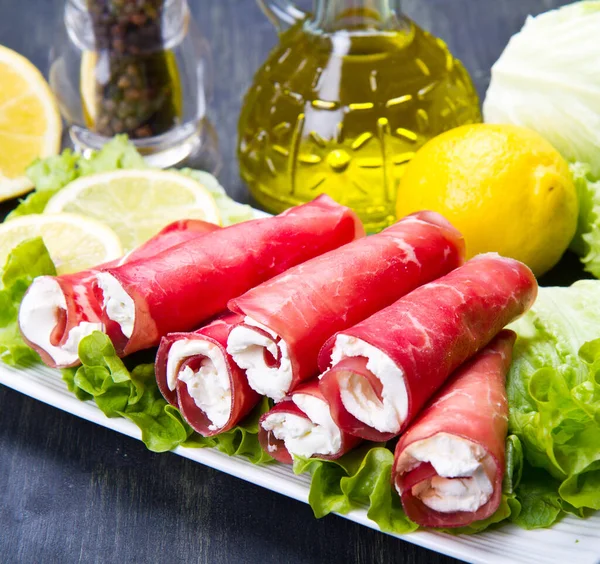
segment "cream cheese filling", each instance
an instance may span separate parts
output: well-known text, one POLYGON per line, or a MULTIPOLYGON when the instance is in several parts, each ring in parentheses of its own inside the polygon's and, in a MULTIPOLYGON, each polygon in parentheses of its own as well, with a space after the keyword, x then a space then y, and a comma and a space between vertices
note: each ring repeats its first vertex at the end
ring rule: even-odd
POLYGON ((135 303, 116 278, 107 272, 103 272, 96 275, 97 283, 103 294, 103 307, 109 319, 119 324, 121 331, 125 337, 130 338, 133 332, 135 321, 135 303))
POLYGON ((331 417, 328 404, 320 399, 308 394, 297 393, 292 395, 292 401, 307 415, 308 419, 295 414, 278 412, 268 415, 262 423, 262 427, 267 431, 272 431, 276 438, 283 441, 288 452, 292 455, 309 457, 315 454, 328 455, 337 453, 341 447, 341 432, 331 417))
POLYGON ((231 355, 238 366, 246 371, 249 385, 258 393, 269 397, 277 401, 281 401, 287 393, 291 385, 293 375, 291 362, 286 343, 273 331, 249 317, 245 317, 244 325, 239 325, 233 328, 229 335, 227 345, 227 352, 231 355), (280 363, 278 367, 269 366, 265 360, 265 349, 275 358, 280 358, 280 363), (265 336, 262 331, 271 336, 272 338, 265 336), (253 326, 262 330, 253 330, 253 326))
POLYGON ((408 408, 408 398, 403 371, 384 353, 375 347, 356 337, 340 334, 336 339, 332 352, 332 367, 343 359, 350 357, 363 357, 367 359, 367 369, 381 381, 382 387, 381 400, 362 376, 355 374, 345 374, 340 380, 340 392, 341 400, 348 412, 367 425, 381 432, 398 433, 407 416, 408 408))
POLYGON ((408 446, 402 454, 398 463, 399 472, 408 472, 423 462, 428 462, 434 467, 437 475, 412 487, 412 494, 423 502, 428 507, 443 514, 458 511, 475 512, 489 500, 493 492, 493 485, 485 471, 493 462, 489 454, 479 445, 467 439, 440 432, 427 439, 416 442, 408 446))
POLYGON ((61 346, 56 346, 51 343, 51 336, 56 326, 61 309, 67 311, 67 306, 65 297, 58 282, 50 276, 43 276, 35 279, 23 299, 19 311, 19 325, 24 336, 32 343, 38 346, 48 354, 58 366, 65 366, 78 362, 78 346, 81 340, 95 331, 104 331, 102 323, 81 322, 70 330, 65 344, 61 346))
POLYGON ((202 410, 211 422, 208 429, 216 430, 226 425, 230 417, 232 408, 232 391, 225 356, 218 346, 206 340, 192 339, 182 339, 174 342, 169 351, 167 361, 167 384, 170 390, 175 390, 177 379, 187 385, 187 390, 198 408, 202 410), (200 368, 193 370, 188 366, 180 370, 181 364, 190 357, 199 355, 203 357, 200 368))

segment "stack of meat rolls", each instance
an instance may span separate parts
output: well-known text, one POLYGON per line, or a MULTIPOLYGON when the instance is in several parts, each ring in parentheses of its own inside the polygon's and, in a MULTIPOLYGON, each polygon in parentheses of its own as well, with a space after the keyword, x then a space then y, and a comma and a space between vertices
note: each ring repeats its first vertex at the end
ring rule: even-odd
POLYGON ((102 265, 91 271, 65 276, 37 278, 21 303, 19 319, 22 335, 48 365, 62 367, 76 364, 78 344, 84 336, 96 330, 106 332, 121 357, 159 344, 160 338, 170 332, 194 329, 225 309, 228 301, 293 266, 364 236, 364 229, 354 211, 336 203, 327 196, 321 196, 312 202, 288 210, 278 216, 254 220, 224 228, 206 227, 199 236, 187 237, 180 236, 189 229, 179 229, 180 241, 175 237, 167 237, 169 245, 163 244, 164 237, 158 236, 148 248, 151 252, 135 253, 121 262, 102 265))
MULTIPOLYGON (((444 219, 436 213, 424 212, 403 219, 379 234, 360 239, 294 267, 229 302, 229 309, 237 318, 230 315, 214 323, 229 325, 228 335, 218 343, 205 337, 207 330, 213 332, 210 325, 190 334, 169 335, 162 340, 157 359, 157 379, 166 399, 180 407, 185 418, 200 433, 207 434, 206 415, 211 421, 208 432, 219 432, 239 422, 239 414, 246 414, 263 394, 279 402, 304 382, 318 376, 318 352, 327 340, 338 331, 348 328, 394 302, 410 291, 453 270, 464 261, 464 245, 461 235, 444 219), (238 397, 245 397, 243 407, 239 408, 238 397), (196 399, 195 404, 187 400, 188 395, 196 399), (255 391, 254 395, 247 392, 248 386, 255 391)), ((306 394, 307 403, 316 403, 326 415, 329 409, 319 395, 306 394)), ((270 452, 275 458, 289 460, 289 454, 271 447, 270 452)))
POLYGON ((23 300, 18 320, 24 337, 49 366, 72 366, 78 362, 77 347, 82 338, 96 330, 107 333, 120 356, 157 345, 156 376, 160 391, 198 433, 208 437, 235 428, 265 395, 275 403, 259 420, 259 439, 265 451, 278 461, 291 463, 296 456, 336 459, 364 441, 386 442, 398 438, 391 479, 409 517, 425 527, 459 527, 490 516, 500 505, 508 411, 504 383, 511 359, 515 334, 502 329, 529 309, 537 296, 537 283, 531 271, 522 263, 489 252, 464 262, 465 248, 462 236, 445 218, 433 212, 420 212, 404 218, 378 234, 366 238, 356 213, 323 195, 312 202, 291 209, 280 215, 222 228, 197 221, 177 222, 126 257, 81 273, 36 279, 23 300))
POLYGON ((491 254, 477 256, 448 274, 417 289, 363 321, 334 335, 321 349, 319 357, 321 376, 296 389, 261 418, 259 426, 261 444, 280 461, 290 462, 294 455, 330 459, 339 457, 363 440, 386 441, 399 436, 392 479, 408 516, 420 525, 428 527, 460 527, 488 517, 496 511, 501 499, 508 412, 504 382, 510 363, 515 334, 501 329, 527 311, 537 296, 537 284, 531 270, 517 261, 491 254))
POLYGON ((121 258, 85 271, 58 276, 42 276, 35 279, 23 299, 19 314, 19 322, 23 338, 30 347, 37 351, 44 363, 51 367, 65 368, 79 363, 77 350, 80 340, 94 331, 98 330, 103 331, 106 321, 103 316, 101 305, 96 298, 97 275, 104 270, 124 265, 131 262, 150 260, 155 256, 182 243, 198 240, 206 234, 221 228, 217 225, 199 220, 182 220, 170 224, 143 245, 121 258))

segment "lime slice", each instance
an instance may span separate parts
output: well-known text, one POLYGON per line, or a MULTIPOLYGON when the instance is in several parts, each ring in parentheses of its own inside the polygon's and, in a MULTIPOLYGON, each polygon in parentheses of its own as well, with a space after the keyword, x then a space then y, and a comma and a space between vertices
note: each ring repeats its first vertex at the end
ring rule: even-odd
POLYGON ((14 247, 25 240, 41 236, 46 246, 59 274, 80 271, 120 257, 124 254, 118 237, 109 227, 95 220, 77 215, 62 213, 53 215, 35 214, 16 218, 0 225, 0 268, 5 264, 8 256, 14 247))
POLYGON ((118 236, 126 253, 146 241, 168 224, 176 220, 192 218, 220 224, 220 215, 214 199, 210 193, 202 184, 191 178, 175 172, 150 169, 140 170, 121 170, 82 177, 74 181, 51 198, 43 213, 70 212, 92 217, 110 226, 118 236))
POLYGON ((43 76, 32 63, 19 54, 0 45, 0 201, 21 195, 32 188, 32 184, 25 175, 26 168, 36 158, 57 154, 60 148, 61 130, 61 119, 55 99, 43 76))

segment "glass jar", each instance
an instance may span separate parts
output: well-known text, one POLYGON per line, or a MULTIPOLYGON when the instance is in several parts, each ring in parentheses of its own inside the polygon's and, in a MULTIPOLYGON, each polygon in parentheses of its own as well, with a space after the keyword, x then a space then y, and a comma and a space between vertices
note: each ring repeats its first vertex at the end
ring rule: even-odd
POLYGON ((210 55, 207 43, 202 37, 190 13, 186 0, 66 0, 63 22, 51 54, 50 83, 56 96, 71 139, 76 148, 83 151, 100 148, 108 139, 117 134, 126 134, 152 166, 169 167, 191 158, 204 168, 214 170, 218 164, 215 134, 206 117, 207 102, 210 86, 210 55))

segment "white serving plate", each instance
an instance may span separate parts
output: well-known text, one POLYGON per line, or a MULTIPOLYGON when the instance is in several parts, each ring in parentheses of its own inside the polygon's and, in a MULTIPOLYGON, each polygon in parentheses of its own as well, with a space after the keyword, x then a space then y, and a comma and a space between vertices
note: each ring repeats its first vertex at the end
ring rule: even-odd
MULTIPOLYGON (((585 520, 568 516, 550 529, 525 531, 508 523, 494 530, 474 535, 453 536, 448 534, 419 531, 404 535, 392 535, 403 540, 454 557, 473 563, 545 563, 594 564, 600 562, 600 511, 585 520)), ((41 365, 26 369, 16 369, 2 365, 0 369, 0 383, 31 397, 87 420, 140 440, 140 432, 134 424, 124 419, 108 419, 93 402, 82 402, 69 392, 58 371, 41 365)), ((290 467, 277 463, 264 466, 255 466, 242 457, 230 457, 214 449, 193 449, 178 447, 174 452, 179 455, 303 502, 308 504, 309 476, 295 476, 290 467)), ((357 509, 344 516, 349 520, 377 530, 377 525, 367 518, 365 509, 357 509)))

